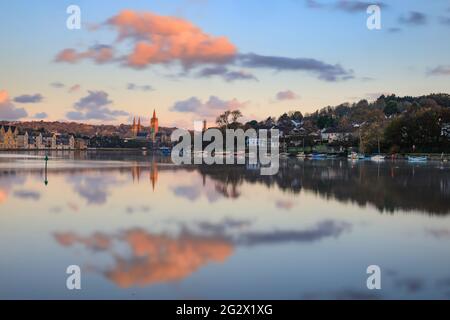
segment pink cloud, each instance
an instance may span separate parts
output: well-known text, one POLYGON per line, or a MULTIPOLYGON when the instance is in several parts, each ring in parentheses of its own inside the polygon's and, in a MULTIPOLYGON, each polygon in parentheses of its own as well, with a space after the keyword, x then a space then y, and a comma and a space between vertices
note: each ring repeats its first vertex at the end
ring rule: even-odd
POLYGON ((28 115, 27 111, 23 108, 17 108, 10 99, 9 96, 8 92, 5 90, 0 90, 0 119, 3 120, 12 120, 10 121, 16 120, 27 117, 28 115))
POLYGON ((73 85, 72 87, 70 87, 68 91, 70 92, 68 93, 73 93, 79 91, 81 87, 79 84, 77 84, 73 85))
POLYGON ((276 100, 280 101, 289 100, 294 100, 298 98, 297 94, 290 90, 285 90, 287 91, 282 91, 277 93, 276 98, 276 100))

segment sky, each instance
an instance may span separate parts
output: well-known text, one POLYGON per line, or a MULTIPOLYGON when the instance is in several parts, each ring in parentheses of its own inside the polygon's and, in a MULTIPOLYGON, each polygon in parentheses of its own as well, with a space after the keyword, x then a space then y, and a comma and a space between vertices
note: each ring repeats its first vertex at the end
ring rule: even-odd
POLYGON ((0 3, 0 120, 18 120, 73 121, 97 124, 113 124, 128 123, 139 116, 146 126, 155 108, 161 126, 193 127, 193 121, 206 119, 212 125, 217 115, 228 109, 241 109, 245 120, 260 120, 294 110, 307 113, 326 106, 366 99, 373 100, 381 94, 418 95, 441 92, 448 93, 450 86, 450 0, 398 0, 371 2, 360 0, 239 0, 146 0, 110 1, 106 0, 36 1, 18 0, 0 3), (369 4, 378 4, 381 9, 381 30, 369 30, 367 26, 369 4), (66 23, 70 16, 66 10, 71 4, 80 7, 81 29, 69 29, 66 23))

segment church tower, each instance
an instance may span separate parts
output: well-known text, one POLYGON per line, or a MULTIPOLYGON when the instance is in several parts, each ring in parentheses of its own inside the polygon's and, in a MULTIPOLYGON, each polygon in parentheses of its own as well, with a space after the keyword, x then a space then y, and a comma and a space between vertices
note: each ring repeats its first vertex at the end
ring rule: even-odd
POLYGON ((153 116, 150 122, 150 128, 151 138, 153 142, 156 140, 156 136, 159 130, 158 119, 156 116, 156 112, 154 109, 153 116))

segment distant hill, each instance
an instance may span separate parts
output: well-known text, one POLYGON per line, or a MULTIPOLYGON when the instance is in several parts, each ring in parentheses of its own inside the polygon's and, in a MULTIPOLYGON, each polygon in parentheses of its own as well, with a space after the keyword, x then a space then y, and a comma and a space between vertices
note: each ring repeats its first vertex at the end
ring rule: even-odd
MULTIPOLYGON (((126 125, 122 124, 117 126, 111 125, 96 125, 73 122, 63 122, 55 121, 51 122, 43 121, 23 121, 25 122, 18 121, 12 122, 4 121, 0 121, 0 125, 6 125, 13 124, 18 127, 22 131, 39 131, 44 132, 57 132, 63 134, 72 134, 78 137, 92 137, 97 135, 102 136, 114 136, 125 137, 131 133, 131 125, 126 125)), ((160 131, 169 131, 174 129, 168 128, 160 127, 160 131)), ((148 131, 149 127, 143 127, 143 131, 148 131)))

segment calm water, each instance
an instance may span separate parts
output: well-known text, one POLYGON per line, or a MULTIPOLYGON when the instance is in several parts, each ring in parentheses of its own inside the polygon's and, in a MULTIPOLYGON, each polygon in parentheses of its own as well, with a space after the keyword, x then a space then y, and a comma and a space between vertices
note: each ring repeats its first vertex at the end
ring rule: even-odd
POLYGON ((450 165, 435 163, 413 165, 401 161, 383 163, 336 161, 303 161, 292 159, 282 162, 278 176, 265 177, 245 166, 173 166, 168 159, 159 159, 139 153, 53 153, 48 165, 46 186, 42 154, 2 154, 0 161, 0 298, 60 298, 69 299, 92 298, 159 299, 313 299, 366 298, 383 299, 450 298, 450 165), (82 291, 66 290, 66 267, 74 264, 82 267, 82 291), (374 292, 366 288, 366 267, 373 264, 382 267, 382 290, 374 292))

